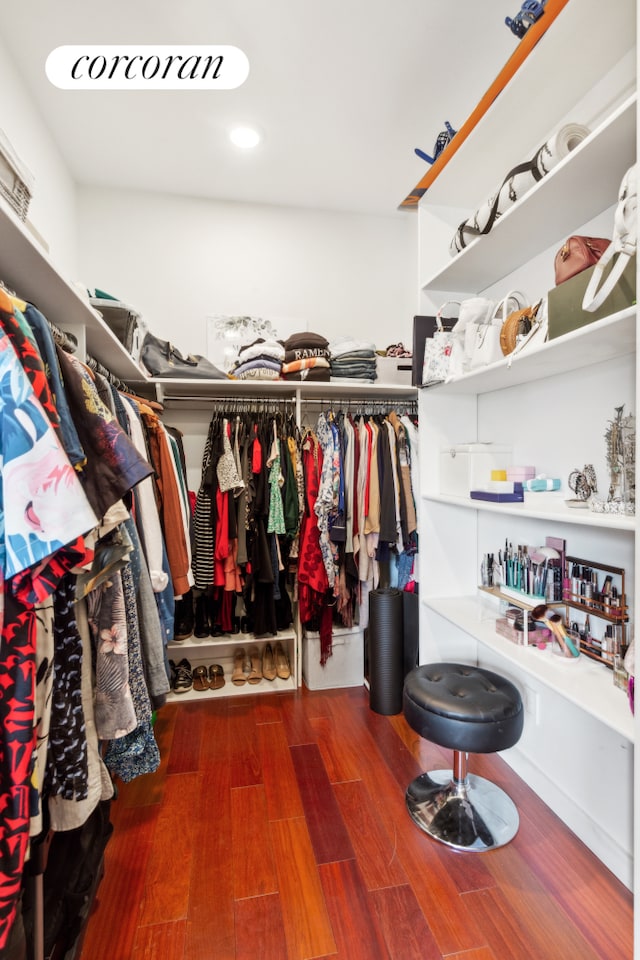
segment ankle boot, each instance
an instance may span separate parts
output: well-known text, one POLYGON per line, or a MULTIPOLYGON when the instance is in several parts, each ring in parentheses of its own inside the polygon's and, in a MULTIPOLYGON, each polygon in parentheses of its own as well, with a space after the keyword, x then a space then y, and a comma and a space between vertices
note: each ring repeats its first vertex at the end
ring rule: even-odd
POLYGON ((198 638, 204 638, 208 637, 210 633, 208 613, 208 605, 206 596, 202 594, 196 597, 195 604, 195 624, 194 635, 198 638))

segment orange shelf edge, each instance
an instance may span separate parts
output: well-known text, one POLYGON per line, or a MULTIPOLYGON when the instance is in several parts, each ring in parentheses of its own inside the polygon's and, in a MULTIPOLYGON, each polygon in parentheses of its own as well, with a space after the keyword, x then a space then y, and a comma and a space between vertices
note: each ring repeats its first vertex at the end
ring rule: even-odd
POLYGON ((419 201, 472 131, 526 59, 531 51, 569 1, 570 0, 547 0, 543 16, 529 28, 516 49, 456 134, 416 186, 399 205, 399 210, 417 207, 419 201))

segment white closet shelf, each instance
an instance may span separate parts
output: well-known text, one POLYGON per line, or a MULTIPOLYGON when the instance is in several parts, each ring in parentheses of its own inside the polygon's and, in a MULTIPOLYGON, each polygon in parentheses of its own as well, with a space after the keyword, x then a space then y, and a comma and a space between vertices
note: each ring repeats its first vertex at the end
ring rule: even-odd
POLYGON ((625 692, 613 685, 613 672, 582 655, 577 661, 567 661, 553 654, 548 647, 544 652, 532 646, 519 646, 496 633, 493 619, 488 617, 487 611, 478 597, 468 596, 422 599, 424 606, 471 635, 480 644, 489 648, 513 665, 521 677, 529 676, 545 685, 558 695, 582 709, 633 743, 635 738, 635 725, 625 692))
POLYGON ((266 400, 295 399, 299 397, 302 402, 306 399, 325 400, 349 398, 358 399, 370 399, 405 398, 410 400, 417 398, 417 388, 409 384, 357 383, 316 382, 312 383, 280 381, 207 380, 168 378, 153 378, 147 381, 149 386, 155 386, 157 398, 162 402, 167 401, 198 400, 210 398, 241 398, 266 400))
POLYGON ((272 681, 267 680, 263 678, 258 684, 248 684, 236 685, 231 682, 231 676, 233 665, 231 660, 222 659, 202 661, 205 665, 216 662, 222 664, 225 675, 225 683, 223 687, 215 690, 199 691, 192 689, 184 693, 177 694, 172 691, 167 695, 167 703, 201 702, 213 699, 220 699, 232 697, 244 697, 254 694, 262 694, 284 692, 292 692, 296 689, 293 674, 289 679, 285 680, 278 678, 272 681))
MULTIPOLYGON (((555 122, 566 116, 589 90, 635 48, 636 20, 633 4, 617 4, 615 11, 598 0, 582 0, 568 3, 467 138, 463 147, 453 154, 426 193, 429 204, 450 204, 453 197, 457 206, 478 204, 498 186, 496 180, 516 164, 528 159, 559 125, 555 122), (492 158, 492 166, 479 158, 492 158), (560 82, 553 81, 560 74, 560 82)), ((573 122, 584 122, 582 116, 572 117, 573 122)), ((606 164, 598 172, 598 177, 604 172, 606 164)))
MULTIPOLYGON (((586 222, 615 204, 623 175, 635 160, 636 136, 636 95, 627 100, 518 202, 509 208, 499 219, 488 235, 479 237, 424 282, 422 289, 443 294, 449 292, 476 293, 486 287, 488 275, 499 279, 526 263, 546 247, 559 242, 576 231, 580 224, 586 222)), ((485 196, 478 196, 476 206, 484 201, 485 196)))
POLYGON ((423 389, 432 390, 446 390, 448 395, 459 394, 478 395, 534 381, 601 363, 605 361, 635 353, 636 349, 636 326, 635 307, 631 307, 542 344, 538 347, 524 350, 512 358, 506 357, 491 365, 466 374, 446 384, 437 384, 423 389))
POLYGON ((520 503, 496 503, 464 497, 449 496, 435 493, 424 493, 422 500, 473 510, 506 515, 573 524, 613 530, 635 532, 636 528, 636 515, 599 514, 587 509, 576 509, 567 507, 564 501, 571 493, 539 492, 525 494, 525 501, 520 503))
POLYGON ((81 327, 85 330, 87 352, 101 362, 120 379, 131 382, 145 380, 145 375, 99 315, 74 287, 63 278, 44 249, 38 243, 4 200, 0 198, 0 250, 12 252, 3 259, 1 280, 20 297, 28 298, 48 319, 63 331, 81 327))

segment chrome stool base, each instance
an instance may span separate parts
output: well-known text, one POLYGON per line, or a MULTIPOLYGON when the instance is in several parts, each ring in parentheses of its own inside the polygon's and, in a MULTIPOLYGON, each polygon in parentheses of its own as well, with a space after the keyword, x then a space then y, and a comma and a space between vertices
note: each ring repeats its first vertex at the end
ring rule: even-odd
POLYGON ((454 770, 436 770, 418 776, 409 786, 406 793, 406 803, 409 814, 419 828, 433 838, 455 849, 481 852, 499 847, 509 842, 519 830, 519 816, 516 806, 503 790, 484 778, 467 773, 460 779, 454 779, 454 770))

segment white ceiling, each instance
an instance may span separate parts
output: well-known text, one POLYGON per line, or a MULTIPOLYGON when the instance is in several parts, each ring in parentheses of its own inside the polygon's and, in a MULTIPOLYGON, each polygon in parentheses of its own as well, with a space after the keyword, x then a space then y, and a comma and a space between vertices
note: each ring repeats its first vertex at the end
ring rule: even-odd
POLYGON ((446 118, 457 129, 518 44, 503 20, 519 11, 520 0, 326 0, 180 0, 29 0, 4 11, 0 30, 74 178, 80 183, 186 194, 190 196, 391 215, 428 168, 414 153, 415 146, 430 154, 446 118), (58 45, 94 43, 232 44, 244 50, 251 64, 248 80, 236 90, 188 91, 64 91, 51 86, 43 69, 48 53, 58 45), (254 152, 240 152, 227 141, 228 127, 238 122, 258 125, 265 138, 254 152))

